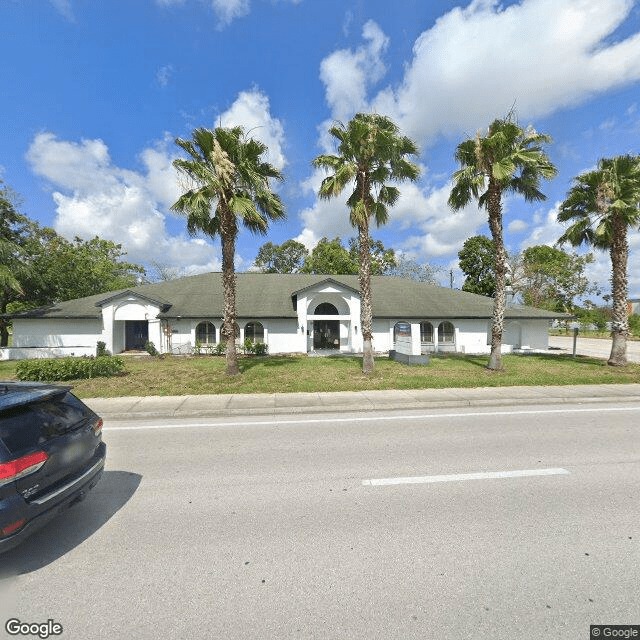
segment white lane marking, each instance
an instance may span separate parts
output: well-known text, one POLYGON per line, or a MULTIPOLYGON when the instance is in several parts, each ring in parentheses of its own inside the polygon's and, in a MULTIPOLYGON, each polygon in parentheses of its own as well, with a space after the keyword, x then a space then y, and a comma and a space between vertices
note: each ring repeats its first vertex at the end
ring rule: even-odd
MULTIPOLYGON (((478 412, 435 413, 427 414, 383 416, 373 414, 368 416, 339 418, 335 417, 297 420, 293 419, 275 419, 260 421, 247 420, 227 422, 197 423, 184 423, 153 425, 119 426, 104 426, 102 431, 158 430, 165 429, 196 428, 214 428, 219 427, 242 426, 246 427, 297 424, 318 424, 327 423, 331 424, 357 422, 392 421, 474 417, 493 416, 509 416, 578 413, 616 412, 627 411, 640 411, 640 406, 632 406, 630 407, 586 408, 541 410, 478 412)), ((173 416, 168 416, 168 419, 180 419, 173 416)))
POLYGON ((416 477, 404 477, 362 480, 363 486, 381 486, 407 484, 416 484, 476 480, 538 476, 559 475, 566 475, 570 472, 561 468, 550 468, 548 469, 521 470, 494 472, 486 472, 459 474, 440 475, 416 477))

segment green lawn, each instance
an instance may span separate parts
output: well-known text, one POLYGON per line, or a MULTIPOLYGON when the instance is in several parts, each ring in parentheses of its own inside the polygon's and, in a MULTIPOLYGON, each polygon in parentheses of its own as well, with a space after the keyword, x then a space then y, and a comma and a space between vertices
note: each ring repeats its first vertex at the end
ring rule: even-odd
MULTIPOLYGON (((120 376, 72 382, 79 397, 101 397, 163 395, 340 391, 463 387, 621 383, 640 383, 640 364, 630 364, 623 368, 608 367, 605 361, 592 358, 542 354, 519 356, 503 356, 504 372, 490 372, 485 367, 489 356, 440 355, 432 358, 428 367, 407 367, 386 358, 377 358, 375 372, 367 377, 361 373, 361 358, 350 357, 311 358, 304 356, 277 356, 262 358, 240 357, 242 375, 231 378, 225 376, 225 359, 211 356, 193 357, 167 357, 160 359, 148 357, 126 357, 126 371, 120 376)), ((15 362, 0 362, 0 379, 15 378, 15 362)))

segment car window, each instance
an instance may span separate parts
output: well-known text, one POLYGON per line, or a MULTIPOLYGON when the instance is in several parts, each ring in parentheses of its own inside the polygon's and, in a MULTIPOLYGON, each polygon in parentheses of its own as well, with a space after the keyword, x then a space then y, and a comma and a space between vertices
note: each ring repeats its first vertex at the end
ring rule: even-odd
POLYGON ((63 396, 59 396, 35 403, 6 410, 0 413, 0 438, 11 453, 13 453, 39 445, 47 440, 67 431, 93 415, 83 403, 69 392, 63 396))

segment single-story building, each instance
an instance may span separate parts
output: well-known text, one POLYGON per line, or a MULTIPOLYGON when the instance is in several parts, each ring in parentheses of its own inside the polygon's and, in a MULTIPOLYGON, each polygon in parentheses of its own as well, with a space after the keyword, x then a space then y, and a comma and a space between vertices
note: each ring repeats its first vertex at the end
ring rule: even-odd
MULTIPOLYGON (((141 285, 133 288, 69 301, 13 315, 13 346, 0 350, 0 360, 75 355, 94 355, 100 340, 112 354, 142 349, 148 340, 162 353, 190 353, 197 346, 208 348, 220 342, 223 313, 222 277, 220 273, 208 273, 160 283, 141 285)), ((362 346, 358 276, 240 273, 237 277, 237 341, 243 344, 246 338, 267 344, 269 353, 304 353, 326 349, 360 353, 362 346)), ((399 323, 403 325, 403 340, 407 339, 407 322, 411 328, 409 334, 411 352, 415 355, 432 352, 488 353, 493 302, 491 298, 396 277, 374 276, 372 280, 373 326, 373 347, 376 352, 387 352, 395 348, 399 323)), ((550 320, 568 316, 524 306, 509 306, 506 311, 503 350, 508 353, 514 349, 546 349, 548 345, 547 331, 550 320)))

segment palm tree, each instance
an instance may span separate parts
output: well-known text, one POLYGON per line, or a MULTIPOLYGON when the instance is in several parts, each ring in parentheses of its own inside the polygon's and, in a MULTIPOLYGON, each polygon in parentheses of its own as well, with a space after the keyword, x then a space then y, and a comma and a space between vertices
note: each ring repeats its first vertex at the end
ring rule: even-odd
POLYGON ((398 127, 388 118, 382 115, 357 113, 347 124, 337 123, 328 130, 338 142, 338 155, 320 155, 313 160, 313 166, 324 168, 332 172, 321 184, 319 195, 321 199, 330 199, 339 195, 349 184, 354 188, 347 201, 350 213, 350 224, 358 229, 359 268, 359 279, 361 299, 361 329, 363 341, 363 371, 366 375, 373 371, 371 278, 370 239, 369 232, 370 222, 373 217, 378 227, 388 221, 388 207, 397 203, 400 193, 397 187, 385 184, 390 181, 416 180, 419 174, 419 167, 405 156, 418 154, 418 150, 414 142, 407 137, 400 135, 398 127))
POLYGON ((542 148, 543 144, 551 142, 549 136, 538 133, 531 128, 524 129, 517 124, 510 114, 506 118, 495 120, 489 127, 486 136, 478 135, 459 144, 454 157, 462 167, 453 174, 454 185, 448 200, 449 205, 455 212, 468 205, 473 198, 478 200, 478 206, 486 208, 495 251, 495 273, 496 285, 492 321, 491 353, 488 370, 502 370, 501 349, 504 322, 506 266, 506 256, 503 237, 502 212, 502 197, 504 193, 513 193, 521 195, 528 201, 540 201, 547 198, 539 189, 541 179, 551 179, 558 172, 542 148))
POLYGON ((248 228, 251 232, 265 234, 267 230, 269 221, 284 218, 285 214, 281 199, 270 189, 270 179, 283 180, 281 172, 260 158, 268 148, 259 141, 246 137, 243 127, 231 128, 198 128, 193 131, 191 140, 176 139, 176 144, 190 156, 174 160, 173 166, 192 183, 174 204, 171 210, 187 215, 187 230, 192 237, 201 231, 212 237, 219 235, 221 239, 223 263, 222 269, 224 300, 224 316, 222 334, 227 344, 226 349, 227 375, 236 375, 240 373, 238 365, 235 341, 236 335, 236 287, 234 267, 235 244, 240 225, 248 228))
POLYGON ((560 243, 568 242, 574 246, 584 243, 603 250, 609 250, 612 269, 613 319, 612 324, 612 346, 608 365, 623 366, 627 363, 626 344, 629 329, 627 311, 627 292, 628 228, 640 227, 640 158, 626 155, 607 159, 601 159, 596 170, 585 173, 575 178, 574 183, 560 207, 557 221, 573 223, 559 239, 560 243))

